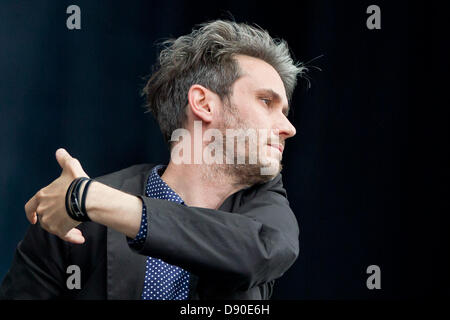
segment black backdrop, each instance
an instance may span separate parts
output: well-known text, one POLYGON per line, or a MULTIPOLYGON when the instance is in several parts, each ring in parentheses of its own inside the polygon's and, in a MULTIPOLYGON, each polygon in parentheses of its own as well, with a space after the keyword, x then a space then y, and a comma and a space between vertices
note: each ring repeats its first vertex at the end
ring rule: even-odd
POLYGON ((61 173, 53 154, 57 148, 64 147, 81 162, 87 173, 94 177, 138 163, 167 161, 168 154, 157 125, 148 113, 144 115, 139 91, 156 58, 155 41, 188 33, 194 25, 212 19, 234 17, 235 21, 256 23, 266 29, 274 36, 286 39, 297 59, 304 62, 323 56, 309 63, 323 70, 310 69, 311 89, 301 80, 293 99, 291 120, 297 129, 297 136, 290 140, 285 151, 283 176, 291 205, 300 223, 300 256, 296 263, 276 284, 274 299, 378 299, 435 297, 449 294, 448 231, 448 97, 448 34, 441 2, 373 1, 344 1, 246 2, 242 1, 194 2, 181 0, 159 1, 6 1, 0 2, 0 147, 0 279, 5 275, 17 244, 23 236, 28 225, 23 208, 26 201, 40 188, 48 184, 61 173), (81 9, 81 30, 67 30, 66 7, 76 3, 81 9), (368 30, 366 8, 375 3, 381 8, 381 30, 368 30), (373 263, 381 268, 381 290, 368 290, 366 268, 373 263))

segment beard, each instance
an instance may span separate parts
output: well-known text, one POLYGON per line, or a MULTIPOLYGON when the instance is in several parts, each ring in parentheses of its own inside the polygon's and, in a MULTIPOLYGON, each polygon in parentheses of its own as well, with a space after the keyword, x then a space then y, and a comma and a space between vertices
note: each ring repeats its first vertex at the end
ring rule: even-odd
POLYGON ((244 148, 234 148, 235 140, 233 137, 232 143, 228 143, 226 129, 235 129, 242 133, 249 129, 254 130, 250 124, 240 118, 237 108, 230 106, 225 106, 222 115, 222 125, 219 129, 222 134, 223 148, 223 160, 222 164, 212 164, 208 166, 208 170, 203 175, 209 179, 223 177, 230 181, 234 187, 245 186, 251 186, 257 184, 261 184, 271 180, 281 172, 282 168, 281 160, 271 161, 270 166, 262 161, 261 156, 263 153, 261 149, 266 147, 270 140, 266 138, 259 139, 265 141, 262 144, 256 136, 256 140, 242 135, 236 136, 238 143, 243 142, 244 148), (269 174, 263 174, 265 168, 271 168, 269 174), (252 143, 256 144, 256 150, 250 146, 252 143), (239 163, 238 158, 244 159, 243 163, 239 163), (256 158, 256 163, 253 161, 249 161, 256 158))

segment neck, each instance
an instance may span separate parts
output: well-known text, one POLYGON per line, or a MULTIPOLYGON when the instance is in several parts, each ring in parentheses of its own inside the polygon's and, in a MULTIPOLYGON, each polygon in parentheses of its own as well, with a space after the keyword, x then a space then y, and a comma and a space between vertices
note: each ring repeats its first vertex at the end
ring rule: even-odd
POLYGON ((192 206, 215 209, 218 209, 229 196, 243 188, 249 186, 236 183, 236 179, 232 176, 226 173, 217 166, 188 164, 174 164, 171 160, 161 178, 181 197, 188 206, 192 206))

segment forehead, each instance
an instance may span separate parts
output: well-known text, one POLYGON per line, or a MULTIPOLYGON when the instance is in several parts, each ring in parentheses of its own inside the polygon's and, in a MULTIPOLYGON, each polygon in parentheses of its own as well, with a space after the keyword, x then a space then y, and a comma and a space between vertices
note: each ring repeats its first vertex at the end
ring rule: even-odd
POLYGON ((242 75, 235 83, 235 89, 239 90, 239 89, 247 91, 249 93, 262 89, 270 89, 277 93, 283 99, 286 104, 287 102, 286 91, 283 83, 277 71, 268 63, 260 59, 243 55, 236 55, 235 58, 240 67, 242 75))

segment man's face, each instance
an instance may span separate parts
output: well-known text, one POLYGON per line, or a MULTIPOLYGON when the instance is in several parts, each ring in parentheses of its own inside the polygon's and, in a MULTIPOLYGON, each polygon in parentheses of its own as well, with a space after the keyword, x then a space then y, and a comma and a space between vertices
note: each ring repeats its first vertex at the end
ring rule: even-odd
MULTIPOLYGON (((269 64, 259 59, 243 55, 239 55, 234 58, 238 61, 242 75, 233 85, 230 101, 231 107, 224 106, 223 118, 224 118, 223 128, 253 129, 264 134, 258 136, 257 149, 257 165, 234 165, 241 175, 253 176, 252 182, 264 182, 277 175, 281 170, 281 161, 286 139, 295 135, 296 131, 294 127, 287 118, 288 104, 284 85, 277 71, 269 64), (260 169, 269 166, 273 168, 270 175, 263 176, 260 169)), ((245 152, 246 164, 252 153, 252 148, 249 148, 247 143, 245 152)))

